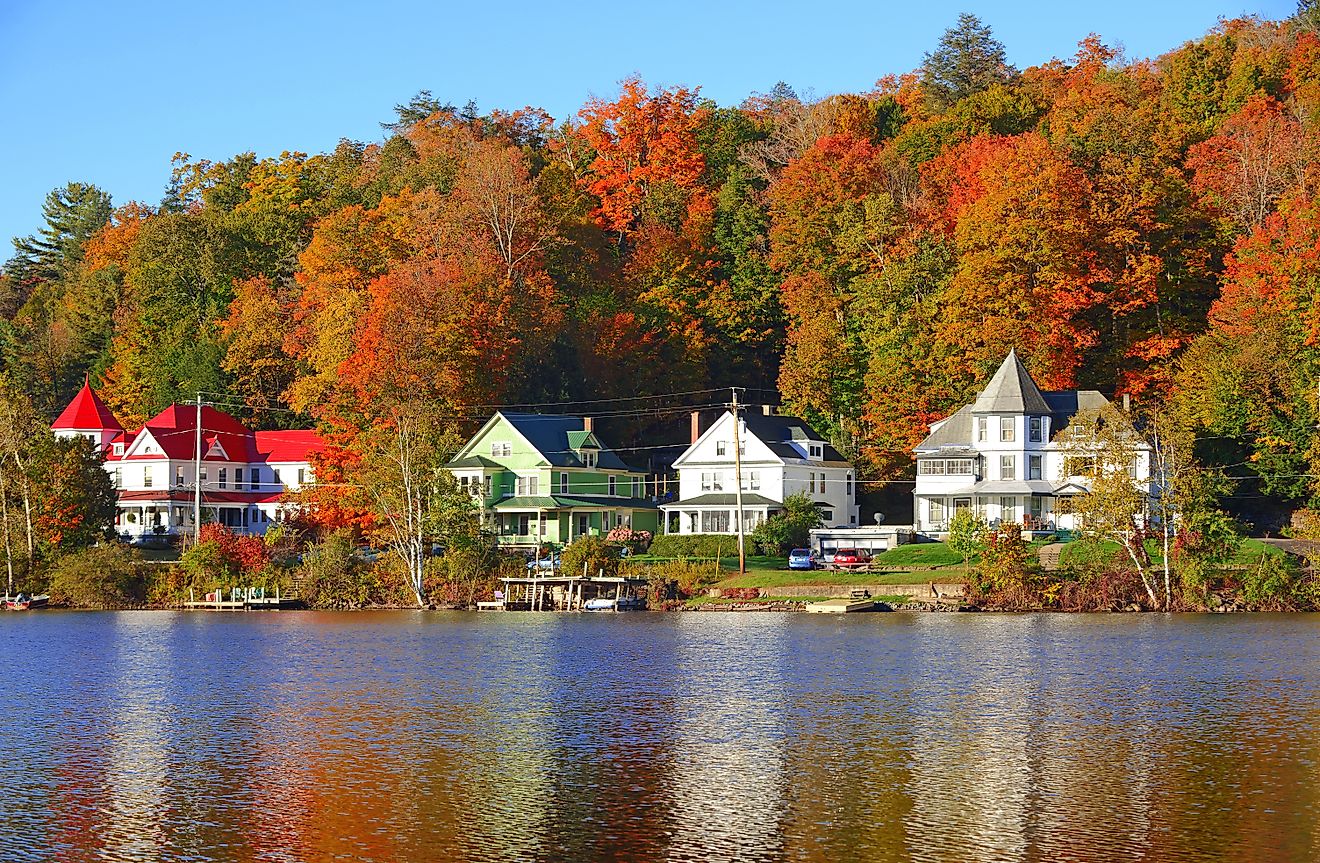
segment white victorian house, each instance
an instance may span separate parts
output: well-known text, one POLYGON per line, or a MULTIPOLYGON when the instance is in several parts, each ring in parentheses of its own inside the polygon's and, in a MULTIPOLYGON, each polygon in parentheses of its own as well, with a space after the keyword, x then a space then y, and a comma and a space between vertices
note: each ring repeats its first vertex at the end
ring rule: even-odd
MULTIPOLYGON (((854 467, 819 434, 800 418, 774 415, 767 406, 762 412, 743 412, 738 420, 744 534, 782 508, 785 497, 803 492, 817 505, 826 526, 856 526, 858 521, 854 467)), ((703 433, 699 433, 698 419, 694 413, 692 443, 673 463, 678 472, 678 500, 660 505, 667 534, 737 533, 736 474, 733 411, 726 411, 703 433)))
MULTIPOLYGON (((1065 473, 1066 452, 1059 437, 1078 413, 1092 414, 1111 404, 1098 390, 1041 391, 1012 350, 973 403, 931 426, 929 435, 915 449, 917 471, 914 492, 914 525, 917 532, 937 536, 946 535, 952 514, 961 509, 971 509, 989 522, 1020 523, 1032 530, 1077 528, 1075 517, 1058 504, 1063 499, 1089 491, 1087 478, 1065 473)), ((1149 447, 1140 445, 1130 475, 1151 490, 1149 447)))

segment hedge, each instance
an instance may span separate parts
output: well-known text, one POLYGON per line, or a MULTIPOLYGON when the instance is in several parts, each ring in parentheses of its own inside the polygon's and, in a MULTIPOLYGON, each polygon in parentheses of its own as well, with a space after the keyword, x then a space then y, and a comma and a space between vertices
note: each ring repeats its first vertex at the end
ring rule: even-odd
POLYGON ((684 535, 671 534, 654 537, 646 553, 652 557, 673 558, 693 557, 698 558, 711 558, 737 554, 737 537, 729 534, 692 534, 684 535))

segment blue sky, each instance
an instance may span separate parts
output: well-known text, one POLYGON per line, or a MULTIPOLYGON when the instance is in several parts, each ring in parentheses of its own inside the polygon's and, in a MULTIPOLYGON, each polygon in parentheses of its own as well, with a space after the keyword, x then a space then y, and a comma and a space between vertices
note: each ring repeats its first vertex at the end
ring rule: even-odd
POLYGON ((218 161, 249 149, 264 157, 284 150, 327 151, 341 138, 376 141, 394 106, 422 88, 458 105, 474 98, 481 110, 538 105, 560 118, 577 110, 589 95, 612 95, 619 80, 635 72, 651 83, 694 85, 721 104, 737 104, 752 91, 766 92, 779 80, 816 95, 865 89, 882 75, 913 70, 961 11, 972 11, 992 27, 1019 68, 1070 54, 1090 31, 1126 48, 1129 58, 1156 56, 1206 32, 1220 18, 1252 13, 1278 19, 1293 13, 1295 0, 1113 0, 1092 4, 928 0, 915 3, 852 0, 836 3, 724 2, 720 0, 575 4, 507 2, 227 2, 223 3, 0 0, 0 100, 6 120, 0 142, 0 261, 12 254, 7 238, 36 230, 45 193, 74 179, 94 183, 111 193, 117 205, 135 199, 155 204, 163 193, 175 151, 218 161))

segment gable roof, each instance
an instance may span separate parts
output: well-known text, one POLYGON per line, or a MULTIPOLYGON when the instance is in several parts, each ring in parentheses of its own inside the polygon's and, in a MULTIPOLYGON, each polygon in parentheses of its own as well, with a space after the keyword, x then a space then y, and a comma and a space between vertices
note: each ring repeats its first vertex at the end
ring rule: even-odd
POLYGON ((468 459, 477 455, 470 449, 501 416, 552 467, 585 467, 585 463, 576 451, 584 445, 598 447, 596 466, 602 469, 639 472, 625 464, 610 448, 604 446, 593 432, 585 431, 582 417, 553 414, 521 413, 498 411, 460 451, 458 457, 449 463, 448 467, 465 467, 468 459))
POLYGON ((793 416, 773 415, 767 416, 762 413, 742 413, 745 428, 765 444, 779 458, 802 459, 803 455, 789 443, 793 441, 805 442, 809 440, 823 443, 822 461, 846 462, 846 458, 827 442, 827 439, 814 429, 804 420, 793 416))
POLYGON ((89 377, 85 377, 84 385, 73 399, 51 426, 52 430, 110 430, 123 431, 123 427, 96 392, 91 388, 89 377))
MULTIPOLYGON (((1051 416, 1050 431, 1051 440, 1066 428, 1073 417, 1082 412, 1094 412, 1109 404, 1109 400, 1100 392, 1093 390, 1042 391, 1036 390, 1045 405, 1045 409, 1031 412, 1051 416)), ((974 405, 966 405, 946 419, 936 424, 928 436, 913 449, 918 453, 926 453, 973 448, 973 415, 976 411, 974 405)))
POLYGON ((1046 414, 1052 412, 1041 392, 1017 356, 1015 350, 1011 349, 1008 355, 972 405, 972 412, 977 413, 1004 414, 1046 414))

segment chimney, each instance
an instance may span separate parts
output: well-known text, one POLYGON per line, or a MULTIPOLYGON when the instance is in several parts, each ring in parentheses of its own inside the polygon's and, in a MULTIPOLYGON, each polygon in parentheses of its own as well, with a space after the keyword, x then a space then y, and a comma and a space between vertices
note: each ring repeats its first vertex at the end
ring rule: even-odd
POLYGON ((774 405, 764 404, 762 408, 763 415, 767 417, 774 416, 776 413, 776 409, 774 405))
POLYGON ((692 411, 690 414, 690 442, 695 445, 702 431, 700 411, 692 411))
POLYGON ((594 431, 593 424, 593 417, 583 417, 583 430, 590 433, 594 431))

